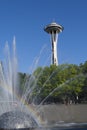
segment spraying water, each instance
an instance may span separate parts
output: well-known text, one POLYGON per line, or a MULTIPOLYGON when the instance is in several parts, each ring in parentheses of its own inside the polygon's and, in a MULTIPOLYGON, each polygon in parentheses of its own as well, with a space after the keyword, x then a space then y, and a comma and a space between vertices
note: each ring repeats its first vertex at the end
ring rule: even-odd
MULTIPOLYGON (((33 100, 32 98, 32 103, 27 105, 26 104, 32 94, 34 89, 36 89, 36 85, 38 81, 38 80, 43 72, 43 68, 40 72, 36 77, 32 74, 30 78, 27 76, 26 76, 24 85, 25 89, 23 92, 21 97, 20 98, 19 90, 18 81, 19 83, 18 72, 18 64, 16 52, 16 43, 15 36, 13 40, 12 54, 10 53, 10 49, 8 43, 9 42, 6 42, 5 49, 5 58, 4 62, 0 62, 0 116, 0 128, 8 129, 12 129, 17 128, 15 129, 22 128, 29 128, 36 127, 40 128, 42 125, 41 123, 40 110, 42 106, 42 105, 54 92, 59 90, 68 83, 75 79, 73 78, 72 80, 72 78, 68 80, 64 83, 58 86, 53 90, 41 101, 39 105, 35 106, 32 104, 37 98, 49 80, 51 80, 51 79, 57 71, 58 70, 56 70, 50 74, 48 78, 46 79, 41 88, 41 89, 38 90, 36 97, 35 96, 33 100)), ((43 50, 44 50, 44 48, 40 51, 40 55, 36 60, 35 65, 34 67, 36 68, 43 50)), ((82 75, 78 75, 77 77, 81 76, 82 75)), ((48 58, 47 62, 49 60, 48 58)), ((64 69, 63 66, 62 69, 64 69)), ((46 119, 44 120, 46 121, 46 119)), ((48 122, 44 122, 46 123, 48 122)))
MULTIPOLYGON (((5 58, 4 62, 0 62, 0 115, 3 114, 0 118, 0 128, 15 128, 20 127, 25 128, 23 127, 27 127, 31 126, 30 127, 35 125, 36 127, 36 123, 38 126, 38 122, 33 116, 35 115, 31 113, 33 112, 28 111, 29 110, 25 107, 21 107, 24 106, 23 102, 18 96, 18 91, 19 93, 18 86, 18 72, 17 70, 18 66, 16 52, 16 43, 15 38, 14 36, 12 50, 13 50, 11 55, 9 47, 8 42, 6 42, 5 49, 5 58), (11 120, 13 120, 13 124, 11 124, 11 120), (26 121, 27 123, 27 124, 25 123, 26 121), (26 113, 27 110, 27 114, 26 113), (7 121, 7 125, 6 123, 7 121), (1 123, 2 122, 4 123, 1 123)), ((28 93, 30 91, 29 89, 28 93)))

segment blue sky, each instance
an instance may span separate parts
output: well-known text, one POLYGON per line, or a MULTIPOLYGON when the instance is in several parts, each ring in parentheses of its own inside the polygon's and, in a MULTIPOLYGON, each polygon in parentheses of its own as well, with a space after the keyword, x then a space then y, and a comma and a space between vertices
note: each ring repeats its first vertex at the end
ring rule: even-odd
POLYGON ((18 71, 25 72, 29 72, 36 66, 50 65, 50 58, 47 58, 50 56, 51 50, 50 36, 46 33, 43 31, 44 26, 54 21, 60 24, 64 27, 64 31, 63 32, 59 34, 58 44, 57 49, 58 47, 58 58, 59 64, 67 63, 72 64, 77 64, 84 63, 87 59, 87 0, 0 0, 0 60, 2 60, 4 56, 3 52, 6 41, 8 41, 10 48, 12 47, 12 43, 14 35, 16 38, 16 43, 18 62, 18 71))

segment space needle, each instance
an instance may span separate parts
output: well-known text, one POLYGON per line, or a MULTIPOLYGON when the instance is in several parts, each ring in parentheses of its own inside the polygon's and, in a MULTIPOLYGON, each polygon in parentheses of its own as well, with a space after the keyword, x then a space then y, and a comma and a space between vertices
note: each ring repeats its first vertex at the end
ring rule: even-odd
POLYGON ((57 44, 58 38, 58 34, 63 31, 64 28, 60 25, 54 22, 52 22, 52 23, 46 26, 45 25, 44 31, 45 31, 49 34, 51 35, 51 39, 52 49, 51 64, 59 65, 58 64, 58 60, 57 53, 57 44))

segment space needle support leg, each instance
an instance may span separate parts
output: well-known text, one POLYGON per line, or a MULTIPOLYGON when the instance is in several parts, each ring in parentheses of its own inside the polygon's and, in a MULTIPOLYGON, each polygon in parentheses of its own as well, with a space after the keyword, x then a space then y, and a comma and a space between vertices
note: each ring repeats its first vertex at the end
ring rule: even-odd
POLYGON ((57 40, 58 36, 57 32, 52 31, 51 37, 52 45, 52 64, 58 65, 57 52, 57 40))

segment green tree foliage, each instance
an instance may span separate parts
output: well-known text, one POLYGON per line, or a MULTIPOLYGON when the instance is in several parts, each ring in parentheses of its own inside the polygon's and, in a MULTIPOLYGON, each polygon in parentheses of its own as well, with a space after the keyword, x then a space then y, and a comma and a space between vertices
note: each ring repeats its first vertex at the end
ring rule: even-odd
POLYGON ((80 67, 80 71, 81 69, 82 73, 87 74, 87 62, 86 60, 84 64, 81 63, 79 67, 80 67))
MULTIPOLYGON (((87 66, 87 61, 83 64, 78 65, 72 64, 63 64, 58 66, 54 65, 51 65, 49 68, 48 66, 44 67, 39 67, 35 70, 31 76, 28 76, 28 80, 31 81, 31 78, 33 74, 34 80, 32 83, 32 86, 34 86, 32 90, 33 90, 31 95, 34 102, 36 102, 36 101, 40 103, 41 101, 44 102, 64 102, 66 98, 70 100, 74 100, 75 102, 77 95, 79 99, 80 100, 87 99, 87 66)), ((25 87, 24 87, 26 76, 26 74, 24 74, 20 73, 20 79, 21 93, 23 92, 25 87)))
POLYGON ((24 92, 26 88, 26 84, 25 86, 27 80, 29 80, 30 76, 25 73, 18 72, 20 73, 18 73, 19 83, 19 95, 21 96, 24 92))

